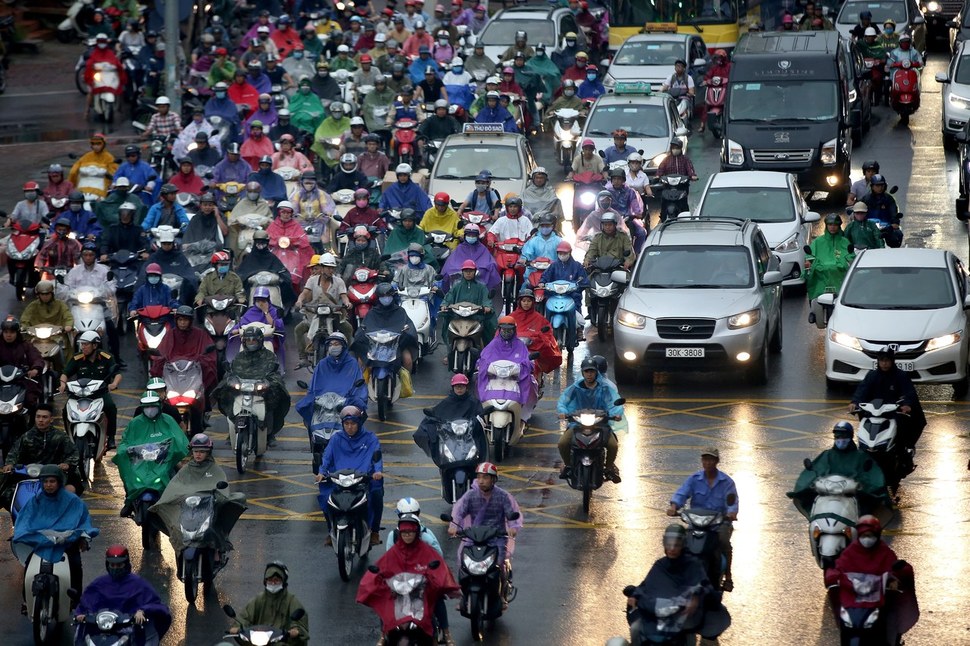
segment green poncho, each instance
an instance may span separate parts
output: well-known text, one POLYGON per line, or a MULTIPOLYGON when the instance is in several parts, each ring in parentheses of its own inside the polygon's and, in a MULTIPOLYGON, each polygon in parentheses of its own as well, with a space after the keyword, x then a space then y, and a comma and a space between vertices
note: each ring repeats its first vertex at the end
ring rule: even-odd
POLYGON ((291 113, 291 123, 296 127, 306 132, 315 132, 325 117, 325 109, 319 98, 309 90, 306 94, 302 90, 303 86, 301 82, 301 89, 291 97, 288 108, 291 113))
POLYGON ((806 283, 809 302, 828 290, 837 291, 841 285, 849 266, 854 258, 854 254, 849 252, 849 241, 841 231, 833 236, 827 231, 820 236, 814 239, 811 244, 811 252, 814 257, 811 268, 806 272, 806 283))
POLYGON ((833 448, 823 451, 812 463, 812 468, 803 470, 795 484, 794 490, 786 494, 794 503, 799 512, 808 518, 816 495, 812 485, 817 478, 832 475, 840 475, 854 479, 858 483, 863 505, 864 513, 869 512, 864 507, 874 504, 891 510, 891 505, 883 473, 877 464, 864 452, 858 450, 853 443, 850 449, 842 450, 833 448), (870 468, 866 469, 866 462, 871 463, 870 468))
POLYGON ((527 61, 525 65, 526 69, 536 74, 542 80, 544 87, 543 92, 547 102, 551 98, 553 94, 560 86, 562 79, 562 74, 556 64, 547 55, 538 53, 527 61))
POLYGON ((428 263, 437 268, 433 251, 430 246, 426 242, 427 237, 425 231, 416 225, 407 231, 403 226, 398 226, 391 231, 386 240, 384 253, 390 255, 408 248, 410 244, 415 243, 420 244, 424 248, 425 260, 428 263))
POLYGON ((126 490, 126 502, 132 502, 142 493, 148 490, 164 491, 176 469, 176 465, 188 455, 188 440, 184 432, 171 416, 161 413, 154 421, 142 414, 134 417, 125 430, 116 454, 112 460, 118 467, 121 478, 126 490), (153 462, 146 458, 146 451, 150 459, 152 453, 158 452, 153 462))
MULTIPOLYGON (((249 602, 239 615, 238 619, 244 628, 256 625, 268 625, 286 632, 295 627, 300 633, 297 638, 288 637, 286 643, 290 645, 305 646, 309 643, 309 622, 304 608, 298 599, 285 588, 277 593, 270 593, 264 590, 249 602), (299 609, 304 609, 304 615, 300 620, 294 621, 291 616, 299 609)), ((275 574, 285 579, 286 575, 279 566, 271 565, 266 568, 264 579, 275 574)))
POLYGON ((344 116, 339 120, 335 120, 332 116, 328 116, 320 124, 317 128, 314 134, 314 143, 311 148, 320 158, 322 161, 332 168, 338 165, 339 155, 328 155, 328 151, 319 140, 324 139, 340 138, 350 130, 350 117, 344 116))

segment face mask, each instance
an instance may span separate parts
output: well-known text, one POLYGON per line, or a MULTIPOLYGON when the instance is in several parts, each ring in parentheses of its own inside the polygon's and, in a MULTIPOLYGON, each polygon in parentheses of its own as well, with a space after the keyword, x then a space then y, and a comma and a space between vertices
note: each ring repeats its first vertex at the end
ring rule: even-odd
POLYGON ((338 358, 342 354, 343 350, 342 346, 336 345, 338 346, 330 346, 328 349, 328 355, 333 358, 338 358))
POLYGON ((565 253, 560 253, 562 254, 557 254, 558 258, 561 262, 567 262, 570 257, 570 255, 565 253))
POLYGON ((419 256, 413 255, 409 255, 408 258, 410 264, 414 266, 417 266, 421 264, 421 257, 419 256))
POLYGON ((121 579, 125 577, 127 573, 125 569, 119 568, 111 568, 106 571, 111 579, 116 581, 121 579))
POLYGON ((369 203, 369 199, 361 199, 355 201, 355 205, 359 208, 363 209, 367 207, 369 203))
POLYGON ((254 202, 258 200, 260 195, 258 192, 247 192, 247 198, 252 201, 254 201, 254 202))
POLYGON ((591 73, 586 75, 586 79, 589 81, 594 81, 597 79, 597 75, 593 73, 591 73))
POLYGON ((303 58, 303 50, 295 50, 291 55, 291 57, 297 60, 299 60, 303 58))
POLYGON ((271 584, 265 584, 265 590, 271 594, 275 594, 281 592, 283 589, 283 584, 277 584, 273 585, 271 584))
POLYGON ((147 277, 147 282, 152 285, 156 285, 160 283, 161 279, 161 277, 156 275, 152 275, 147 277))
POLYGON ((389 306, 393 303, 394 297, 392 296, 383 296, 379 298, 379 301, 382 306, 389 306))
POLYGON ((563 92, 564 96, 569 97, 573 97, 575 94, 575 90, 571 89, 565 89, 563 92))
POLYGON ((500 333, 502 340, 507 341, 511 341, 515 336, 515 330, 501 330, 500 333))
POLYGON ((466 236, 465 238, 465 242, 469 244, 477 244, 478 242, 478 236, 466 236))
POLYGON ((848 438, 842 438, 836 439, 834 441, 835 448, 839 450, 844 450, 848 448, 851 444, 852 440, 848 438))
POLYGON ((674 156, 679 156, 683 153, 681 149, 672 149, 671 151, 671 155, 674 156))
POLYGON ((99 42, 97 45, 98 48, 103 50, 107 48, 107 43, 99 42))
POLYGON ((227 274, 229 270, 229 267, 225 265, 218 265, 217 270, 218 274, 223 276, 227 274))
POLYGON ((448 39, 446 38, 440 38, 439 40, 438 38, 438 43, 443 46, 448 44, 448 39))
POLYGON ((577 41, 569 39, 571 40, 569 40, 564 41, 566 42, 566 46, 570 48, 575 47, 577 41))
POLYGON ((869 536, 859 537, 859 541, 862 546, 866 548, 871 548, 878 542, 878 538, 874 536, 869 536))
POLYGON ((551 234, 553 228, 550 226, 541 226, 540 228, 539 226, 539 231, 542 236, 547 236, 551 234))
POLYGON ((893 34, 894 32, 894 27, 890 26, 886 26, 885 29, 885 33, 888 34, 893 34))
POLYGON ((28 201, 35 201, 37 198, 37 192, 35 191, 28 191, 24 193, 25 197, 28 201))
POLYGON ((488 183, 476 183, 476 191, 479 193, 485 193, 488 187, 488 183))
POLYGON ((71 203, 69 206, 70 211, 77 213, 81 211, 83 205, 79 203, 71 203))
POLYGON ((461 66, 453 66, 451 71, 455 74, 459 75, 463 73, 463 67, 461 66))
POLYGON ((322 70, 317 72, 317 76, 320 78, 327 78, 329 75, 329 71, 325 70, 322 70))
POLYGON ((147 418, 151 419, 155 419, 160 413, 160 408, 156 406, 151 406, 143 408, 143 413, 147 418))

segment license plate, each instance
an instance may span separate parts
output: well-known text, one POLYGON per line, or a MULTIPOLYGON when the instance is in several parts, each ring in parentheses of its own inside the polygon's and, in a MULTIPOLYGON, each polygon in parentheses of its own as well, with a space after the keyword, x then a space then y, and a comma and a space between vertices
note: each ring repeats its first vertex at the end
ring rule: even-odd
POLYGON ((900 94, 899 100, 902 102, 910 102, 912 99, 912 94, 900 94))
POLYGON ((665 354, 666 358, 705 358, 705 348, 685 347, 670 347, 665 349, 665 354))
MULTIPOLYGON (((902 371, 911 372, 915 370, 915 366, 913 361, 896 361, 895 363, 897 368, 902 371)), ((872 369, 874 370, 878 368, 878 362, 873 360, 872 365, 872 369)))

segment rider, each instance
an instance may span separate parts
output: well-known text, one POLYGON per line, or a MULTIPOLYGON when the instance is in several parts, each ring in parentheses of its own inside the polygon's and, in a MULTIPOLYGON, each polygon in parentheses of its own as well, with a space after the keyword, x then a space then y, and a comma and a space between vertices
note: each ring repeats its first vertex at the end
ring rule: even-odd
POLYGON ((376 303, 367 314, 359 327, 351 348, 362 364, 371 343, 367 336, 367 332, 385 330, 400 333, 399 346, 400 363, 404 370, 411 371, 413 366, 413 358, 417 356, 418 349, 414 325, 401 305, 398 291, 392 283, 381 282, 376 288, 376 303))
MULTIPOLYGON (((318 500, 326 518, 329 530, 332 522, 327 501, 334 486, 325 477, 337 471, 351 469, 357 472, 369 473, 371 477, 368 504, 369 526, 371 530, 370 545, 375 546, 381 543, 379 534, 383 509, 384 488, 383 483, 383 459, 373 460, 381 450, 380 442, 375 434, 362 428, 367 413, 356 406, 348 405, 340 413, 342 429, 334 434, 325 451, 319 472, 316 477, 320 492, 318 500)), ((329 532, 324 544, 331 547, 332 541, 329 532)))
POLYGON ((595 64, 589 64, 586 69, 585 79, 579 86, 577 93, 577 97, 583 100, 594 100, 606 93, 606 88, 600 78, 599 69, 595 64))
MULTIPOLYGON (((542 257, 552 260, 555 258, 556 250, 563 240, 554 230, 557 219, 549 212, 541 214, 538 219, 537 234, 529 237, 522 248, 520 263, 524 264, 542 257)), ((529 265, 524 273, 527 278, 535 269, 529 265)))
MULTIPOLYGON (((54 281, 44 280, 38 282, 34 290, 37 298, 27 305, 20 319, 21 325, 28 329, 35 326, 45 324, 60 326, 63 330, 62 347, 67 347, 74 323, 72 314, 67 304, 55 297, 54 281)), ((55 359, 54 364, 55 369, 60 370, 63 366, 63 356, 60 352, 55 359)))
MULTIPOLYGON (((54 408, 52 404, 42 403, 37 406, 34 417, 35 426, 16 439, 9 450, 2 470, 5 475, 11 473, 16 465, 39 464, 45 465, 50 464, 55 465, 66 474, 66 490, 79 495, 85 491, 78 467, 79 463, 79 454, 73 439, 65 432, 53 427, 54 408)), ((9 509, 9 496, 5 496, 3 507, 9 509)), ((11 488, 9 495, 13 493, 11 488)))
POLYGON ((306 394, 295 406, 309 430, 312 421, 316 397, 328 392, 346 393, 346 405, 352 405, 362 409, 366 409, 368 396, 366 384, 356 385, 358 381, 363 381, 363 374, 358 362, 349 351, 347 338, 342 332, 333 332, 325 339, 326 355, 316 366, 306 394), (352 384, 349 390, 347 384, 352 384))
POLYGON ((871 181, 871 192, 860 200, 867 205, 869 217, 890 225, 886 242, 889 247, 901 247, 903 235, 900 228, 898 207, 894 198, 887 190, 887 182, 882 174, 874 174, 871 181))
POLYGON ((383 273, 384 269, 384 264, 378 251, 371 243, 371 235, 365 226, 356 226, 353 231, 353 241, 348 245, 338 266, 337 272, 344 282, 348 283, 356 270, 362 268, 373 269, 383 273))
POLYGON ((17 202, 9 217, 11 221, 27 220, 33 223, 45 224, 44 219, 48 216, 49 212, 48 206, 46 202, 40 198, 40 188, 38 183, 33 181, 28 181, 23 186, 23 191, 24 199, 17 202))
POLYGON ((584 113, 584 103, 582 99, 576 96, 576 81, 572 79, 566 79, 562 81, 561 95, 554 99, 545 111, 544 128, 548 132, 553 130, 556 118, 556 112, 561 109, 572 109, 584 113))
MULTIPOLYGON (((68 179, 76 189, 99 198, 105 197, 110 180, 117 169, 117 165, 114 154, 106 149, 106 136, 101 133, 94 133, 90 139, 91 150, 76 160, 69 173, 68 179), (99 171, 97 175, 90 172, 95 169, 99 171), (85 168, 85 174, 81 175, 81 168, 85 168)), ((92 97, 89 92, 88 97, 92 97)))
POLYGON ((416 224, 420 218, 413 209, 405 208, 400 215, 400 226, 394 228, 388 235, 384 245, 383 253, 389 255, 408 249, 414 244, 422 247, 424 257, 429 259, 436 267, 433 251, 427 241, 426 231, 416 224))
POLYGON ((457 245, 454 251, 450 254, 442 268, 445 284, 451 286, 454 281, 452 277, 459 272, 463 273, 469 260, 473 263, 473 268, 479 272, 479 278, 490 291, 497 288, 500 282, 496 261, 485 245, 480 243, 481 229, 477 224, 467 224, 463 229, 463 241, 457 245))
POLYGON ((135 217, 138 207, 134 202, 125 201, 118 208, 118 222, 108 226, 101 238, 99 248, 101 262, 107 261, 111 255, 120 250, 126 250, 139 254, 142 259, 148 256, 145 250, 145 233, 135 221, 135 217))
POLYGON ((434 195, 433 207, 425 211, 420 222, 422 228, 427 232, 442 231, 452 236, 452 240, 445 243, 447 247, 453 250, 459 242, 460 233, 458 213, 452 207, 450 203, 450 194, 443 192, 439 192, 434 195))
POLYGON ((491 187, 492 176, 491 172, 487 170, 481 170, 475 180, 475 188, 464 201, 459 208, 459 214, 469 211, 484 213, 492 216, 498 214, 502 206, 500 196, 497 190, 491 187))
POLYGON ((178 307, 178 303, 172 296, 171 289, 162 282, 162 268, 156 263, 150 263, 145 269, 146 281, 135 292, 128 306, 128 316, 132 318, 137 315, 138 310, 148 306, 155 305, 168 307, 173 311, 178 307))
POLYGON ((923 66, 924 62, 922 57, 919 51, 912 47, 912 37, 908 34, 903 33, 899 39, 899 45, 889 53, 887 60, 887 69, 900 69, 905 62, 909 62, 911 68, 919 69, 923 66))
POLYGON ((531 234, 534 227, 529 217, 523 213, 523 202, 521 197, 513 194, 505 196, 505 208, 501 211, 500 215, 490 228, 487 237, 497 243, 514 238, 524 242, 531 234))
MULTIPOLYGON (((282 428, 287 414, 290 408, 290 396, 279 372, 280 360, 275 353, 265 347, 262 330, 252 327, 243 331, 241 342, 242 350, 232 361, 229 372, 239 379, 265 380, 270 384, 265 394, 266 408, 266 426, 268 430, 267 440, 271 447, 275 444, 275 438, 282 428)), ((213 392, 212 397, 218 404, 224 415, 231 410, 235 393, 227 387, 225 379, 213 392)))
POLYGON ((109 270, 107 266, 96 262, 97 258, 95 243, 89 241, 82 244, 81 258, 82 262, 74 266, 68 273, 65 279, 65 285, 72 290, 76 291, 83 288, 90 288, 96 293, 104 293, 104 323, 106 332, 112 352, 117 359, 120 367, 124 369, 125 365, 120 358, 119 338, 113 315, 115 294, 115 281, 109 278, 109 270))
POLYGON ((726 561, 721 589, 728 592, 734 590, 731 570, 733 550, 730 540, 733 533, 733 522, 737 520, 739 505, 737 490, 734 480, 728 475, 718 469, 719 460, 719 449, 711 447, 702 450, 701 457, 702 469, 690 476, 671 498, 666 514, 675 518, 679 511, 689 500, 692 507, 715 511, 724 514, 724 520, 719 527, 718 534, 722 554, 726 561))
POLYGON ((35 267, 39 270, 46 268, 61 267, 71 268, 79 262, 81 251, 81 243, 70 236, 71 230, 71 224, 69 218, 61 216, 56 222, 53 228, 53 234, 48 237, 41 248, 34 262, 35 267))
MULTIPOLYGON (((410 243, 407 250, 407 262, 399 267, 394 277, 394 283, 400 291, 406 294, 410 287, 427 287, 435 291, 434 285, 437 273, 434 267, 425 262, 429 255, 420 243, 410 243)), ((431 330, 436 329, 437 307, 431 307, 429 302, 431 330)))
POLYGON ((528 209, 534 216, 551 215, 554 219, 555 228, 557 233, 561 233, 563 217, 562 203, 557 194, 554 186, 548 183, 548 173, 544 167, 538 165, 529 176, 531 180, 521 194, 524 208, 528 209))
MULTIPOLYGON (((191 306, 183 305, 177 308, 174 313, 175 326, 163 337, 151 364, 150 376, 162 377, 165 365, 181 360, 196 361, 201 365, 205 393, 209 395, 217 382, 217 358, 210 335, 205 330, 193 325, 195 313, 191 306)), ((207 397, 206 408, 211 407, 207 397)), ((201 425, 196 428, 201 431, 201 425)))
POLYGON ((485 95, 485 103, 475 118, 475 123, 502 123, 504 132, 518 133, 518 129, 515 119, 508 109, 499 105, 500 94, 496 91, 488 91, 485 95))
POLYGON ((237 303, 245 303, 246 295, 240 276, 231 270, 231 262, 229 254, 224 251, 217 251, 210 257, 210 264, 214 270, 206 272, 201 282, 194 301, 196 307, 201 306, 207 298, 220 295, 234 297, 237 303))
MULTIPOLYGON (((835 213, 825 216, 825 233, 813 239, 810 245, 810 255, 815 259, 806 261, 806 280, 808 301, 812 304, 823 293, 832 288, 837 289, 841 284, 854 257, 850 243, 841 230, 842 218, 835 213)), ((814 311, 809 312, 809 323, 815 323, 818 314, 814 311)))
POLYGON ((491 400, 516 400, 521 406, 521 422, 528 422, 538 399, 538 385, 533 376, 533 367, 529 347, 517 336, 517 321, 512 317, 507 315, 498 319, 498 334, 488 342, 480 354, 476 368, 478 396, 480 401, 485 402, 491 400), (519 373, 513 378, 500 378, 488 374, 488 368, 498 361, 504 361, 516 364, 519 373))
POLYGON ((686 175, 692 181, 697 181, 698 177, 691 160, 683 152, 683 142, 678 138, 674 138, 670 143, 669 155, 664 158, 658 166, 657 171, 657 177, 661 177, 667 175, 686 175))
POLYGON ((79 240, 96 240, 102 236, 103 228, 95 214, 85 208, 85 196, 79 191, 73 190, 68 197, 68 209, 60 213, 59 218, 66 218, 75 234, 79 240))
POLYGON ((568 319, 566 333, 566 345, 565 349, 571 353, 577 344, 577 312, 581 312, 582 300, 582 295, 589 285, 589 279, 586 269, 572 257, 572 247, 567 241, 561 241, 556 249, 556 256, 549 268, 543 272, 542 281, 547 284, 556 281, 568 281, 577 283, 577 289, 573 292, 572 297, 575 303, 575 308, 566 314, 568 319))
POLYGON ((265 565, 263 577, 264 590, 249 602, 236 618, 239 624, 228 629, 230 634, 238 634, 240 630, 252 626, 269 626, 284 633, 285 643, 300 646, 306 646, 310 639, 308 617, 302 604, 293 593, 288 590, 288 567, 280 561, 273 561, 265 565))
POLYGON ((677 101, 678 108, 683 114, 685 123, 690 129, 690 122, 693 111, 693 104, 696 91, 694 79, 687 71, 687 62, 679 58, 674 64, 674 73, 661 85, 661 91, 667 93, 677 101), (686 107, 681 106, 686 101, 686 107))
POLYGON ((350 152, 346 152, 339 158, 339 168, 340 172, 334 172, 327 187, 328 193, 334 193, 343 190, 349 190, 356 191, 362 189, 366 190, 370 183, 366 175, 359 170, 358 158, 356 154, 350 152))
POLYGON ((422 213, 432 206, 426 192, 421 189, 419 185, 412 181, 412 168, 409 164, 403 163, 395 167, 396 182, 388 187, 381 195, 379 205, 382 210, 411 208, 417 212, 422 213))
POLYGON ((849 405, 849 412, 857 412, 859 403, 873 401, 878 399, 884 402, 899 402, 902 415, 897 418, 899 439, 904 463, 902 467, 904 476, 916 468, 913 461, 916 451, 915 447, 927 423, 925 415, 913 383, 906 372, 898 368, 895 362, 895 351, 889 346, 884 346, 876 353, 877 367, 867 373, 856 389, 849 405))
MULTIPOLYGON (((424 149, 426 141, 442 141, 449 136, 461 132, 461 127, 456 119, 448 114, 449 104, 447 99, 442 98, 434 102, 434 114, 426 119, 417 130, 422 139, 417 140, 421 156, 424 158, 424 149)), ((425 159, 426 165, 429 160, 425 159)))
POLYGON ((85 378, 105 381, 104 389, 95 396, 102 397, 108 424, 106 443, 106 450, 114 449, 117 424, 117 407, 111 395, 111 391, 117 390, 123 377, 114 356, 99 349, 101 338, 97 332, 90 330, 81 334, 79 338, 80 353, 76 354, 69 360, 60 377, 60 394, 65 392, 67 382, 74 378, 85 378))
POLYGON ((437 421, 470 420, 472 424, 472 432, 479 455, 487 455, 488 443, 480 420, 484 415, 482 404, 469 387, 469 378, 460 372, 451 378, 449 394, 431 409, 431 415, 425 417, 412 436, 413 441, 438 465, 440 458, 439 436, 435 427, 437 421))
POLYGON ((874 222, 868 219, 868 207, 864 201, 858 201, 851 207, 852 219, 846 227, 843 233, 855 249, 865 249, 882 248, 886 245, 879 228, 874 222))
POLYGON ((152 228, 165 225, 178 229, 184 228, 188 224, 189 220, 184 208, 177 201, 178 188, 174 184, 166 183, 160 188, 160 200, 150 208, 141 224, 142 228, 145 232, 150 232, 152 228))
MULTIPOLYGON (((594 140, 586 138, 581 143, 580 150, 580 154, 574 155, 570 171, 567 175, 566 180, 571 182, 576 174, 590 173, 603 174, 606 167, 603 158, 596 154, 595 150, 596 146, 594 140)), ((631 147, 629 151, 631 155, 634 151, 631 147)))
POLYGON ((253 235, 253 242, 252 251, 245 256, 239 265, 237 271, 244 286, 248 285, 250 279, 257 273, 265 271, 276 274, 278 278, 278 286, 283 305, 287 306, 294 302, 296 297, 293 291, 290 273, 282 263, 269 249, 270 237, 266 231, 256 231, 253 235))
MULTIPOLYGON (((718 77, 722 79, 729 79, 731 68, 731 63, 725 50, 720 48, 713 53, 711 65, 705 74, 703 80, 703 85, 708 85, 714 77, 718 77)), ((706 102, 702 102, 700 107, 701 117, 700 134, 705 131, 707 116, 706 102)), ((791 16, 786 14, 789 24, 791 21, 791 16)), ((722 87, 726 88, 726 84, 722 83, 722 87)))
POLYGON ((12 315, 7 315, 0 325, 0 366, 14 366, 25 371, 21 381, 25 389, 24 404, 31 414, 38 404, 42 395, 42 384, 36 379, 44 369, 45 363, 43 358, 35 346, 24 338, 20 321, 12 315))
MULTIPOLYGON (((600 232, 594 235, 584 259, 584 265, 587 269, 593 266, 596 260, 605 256, 609 256, 621 261, 624 268, 629 269, 637 259, 634 254, 630 237, 626 232, 618 229, 618 219, 615 212, 607 211, 600 219, 600 232)), ((589 221, 589 215, 585 221, 589 221)))
POLYGON ((560 366, 562 362, 562 354, 551 332, 549 321, 535 309, 535 299, 534 292, 527 287, 523 287, 518 293, 516 301, 517 306, 508 316, 516 322, 518 336, 528 348, 530 352, 536 352, 540 354, 534 362, 534 375, 537 381, 541 380, 543 374, 551 372, 560 366))
POLYGON ((136 625, 142 627, 147 620, 159 641, 165 635, 171 624, 171 613, 154 588, 147 580, 132 572, 132 566, 127 546, 116 544, 108 547, 105 553, 105 562, 106 574, 96 578, 84 590, 78 602, 76 610, 75 623, 83 624, 87 615, 92 615, 106 609, 122 614, 131 615, 136 625))
POLYGON ((862 199, 868 195, 871 190, 871 182, 873 177, 880 172, 880 166, 877 160, 868 160, 863 163, 862 168, 864 176, 863 178, 852 183, 848 197, 847 205, 851 206, 857 201, 862 199))
MULTIPOLYGON (((570 415, 581 409, 591 409, 607 411, 612 419, 619 420, 623 413, 622 406, 615 404, 616 400, 613 396, 614 390, 600 373, 595 361, 588 357, 581 362, 582 380, 578 380, 565 389, 560 396, 557 405, 560 420, 568 420, 570 415)), ((610 433, 607 445, 606 467, 603 475, 617 485, 621 482, 620 473, 615 463, 618 452, 618 442, 614 433, 610 433)), ((567 428, 558 441, 559 452, 563 463, 559 478, 568 480, 571 471, 570 456, 570 447, 573 435, 572 428, 567 428)))
MULTIPOLYGON (((883 32, 878 36, 878 40, 886 52, 893 51, 899 44, 900 35, 896 31, 896 24, 894 20, 888 17, 883 24, 883 32)), ((885 99, 888 105, 888 95, 885 99)))
MULTIPOLYGON (((449 306, 457 303, 468 302, 481 306, 483 310, 472 317, 482 324, 482 339, 488 341, 494 336, 496 328, 496 316, 491 307, 492 301, 489 295, 489 288, 476 278, 477 272, 477 266, 474 260, 466 260, 460 266, 461 280, 457 281, 452 284, 443 301, 441 310, 442 328, 442 341, 447 346, 449 342, 449 323, 452 317, 449 306)), ((449 263, 446 262, 446 270, 449 263)))
POLYGON ((859 21, 849 32, 853 39, 857 41, 863 39, 868 29, 871 29, 875 31, 878 36, 879 28, 876 24, 872 22, 872 12, 868 10, 865 10, 859 13, 859 21))

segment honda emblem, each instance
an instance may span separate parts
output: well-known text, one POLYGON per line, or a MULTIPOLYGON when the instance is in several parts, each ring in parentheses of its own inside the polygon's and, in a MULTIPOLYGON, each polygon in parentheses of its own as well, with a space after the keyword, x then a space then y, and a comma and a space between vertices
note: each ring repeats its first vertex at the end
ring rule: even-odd
POLYGON ((892 343, 888 344, 890 349, 894 352, 897 352, 899 348, 899 344, 897 343, 892 343))

